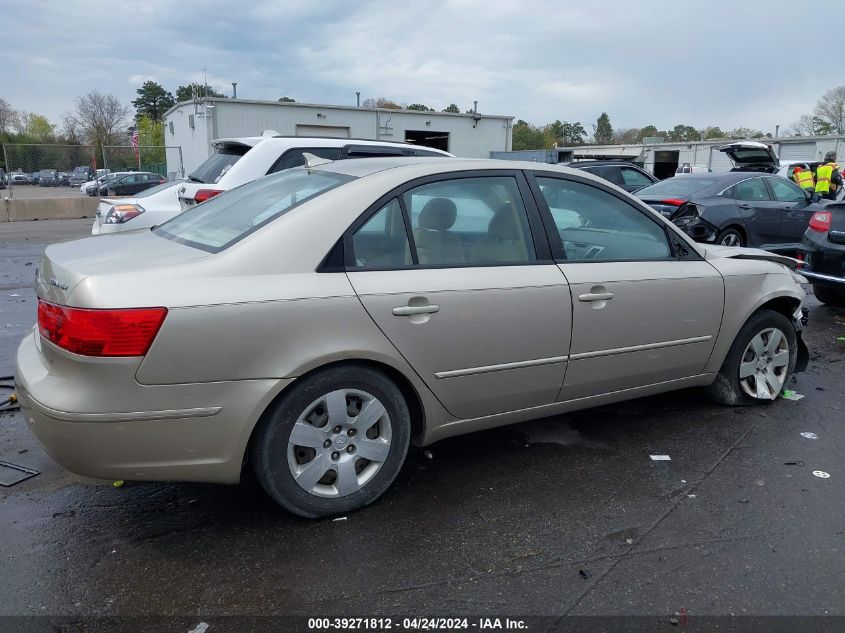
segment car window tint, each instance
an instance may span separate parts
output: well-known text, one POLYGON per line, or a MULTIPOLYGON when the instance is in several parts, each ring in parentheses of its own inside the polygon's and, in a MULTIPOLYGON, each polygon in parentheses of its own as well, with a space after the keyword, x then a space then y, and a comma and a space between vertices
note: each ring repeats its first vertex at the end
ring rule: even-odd
POLYGON ((529 227, 527 215, 516 180, 511 177, 480 177, 441 181, 417 187, 404 194, 404 202, 410 216, 419 265, 503 264, 535 261, 536 257, 529 227))
POLYGON ((614 166, 597 166, 595 167, 584 168, 584 170, 605 180, 615 183, 622 183, 618 175, 618 167, 614 166))
POLYGON ((747 201, 765 201, 771 199, 762 178, 755 178, 737 183, 734 187, 734 198, 738 200, 747 201))
POLYGON ((411 252, 403 216, 398 200, 394 198, 377 212, 352 235, 352 243, 355 267, 363 268, 384 267, 398 267, 412 264, 411 252))
POLYGON ((622 167, 621 169, 622 179, 626 185, 637 186, 647 186, 652 184, 652 180, 642 173, 634 169, 627 167, 622 167))
POLYGON ((568 261, 615 261, 669 259, 672 253, 662 226, 628 203, 613 195, 596 187, 567 180, 539 177, 537 182, 546 201, 563 244, 565 256, 568 261))
POLYGON ((341 148, 335 147, 323 147, 319 148, 298 148, 289 150, 281 157, 276 162, 267 173, 273 173, 299 166, 305 165, 304 153, 308 153, 324 159, 332 160, 336 160, 340 158, 341 148))
POLYGON ((789 181, 781 178, 769 178, 767 179, 772 189, 775 200, 783 202, 793 202, 804 201, 806 197, 802 189, 789 181))
POLYGON ((236 145, 221 149, 211 156, 189 175, 188 179, 193 182, 208 183, 217 183, 222 177, 251 147, 247 146, 236 145))

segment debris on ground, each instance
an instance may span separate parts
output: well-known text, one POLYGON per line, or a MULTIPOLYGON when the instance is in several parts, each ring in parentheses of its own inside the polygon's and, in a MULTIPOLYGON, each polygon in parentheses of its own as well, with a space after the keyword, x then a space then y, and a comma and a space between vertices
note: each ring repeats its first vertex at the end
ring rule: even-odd
POLYGON ((65 511, 53 512, 53 518, 64 517, 74 517, 75 515, 75 510, 69 510, 65 511))
POLYGON ((786 461, 788 462, 784 462, 784 465, 793 466, 804 466, 804 462, 802 461, 786 461))
POLYGON ((0 461, 0 486, 6 487, 10 487, 36 476, 40 474, 40 471, 7 462, 0 461))
POLYGON ((433 459, 433 455, 430 451, 426 450, 423 451, 423 456, 428 459, 431 460, 433 459))
POLYGON ((333 519, 332 521, 335 522, 342 521, 346 521, 348 517, 344 516, 342 517, 338 517, 333 519))
POLYGON ((210 625, 204 622, 200 622, 195 628, 187 632, 190 633, 206 633, 210 625))
POLYGON ((23 454, 29 451, 27 450, 29 449, 23 448, 22 449, 18 449, 18 454, 23 454))
POLYGON ((671 461, 671 459, 669 455, 650 455, 651 460, 654 461, 671 461))
POLYGON ((125 483, 124 480, 115 480, 113 483, 113 487, 118 488, 123 487, 125 483))
POLYGON ((790 390, 784 390, 782 394, 782 398, 793 401, 797 401, 803 399, 805 396, 794 391, 790 390))
POLYGON ((749 499, 745 498, 741 498, 743 499, 738 499, 737 502, 743 504, 747 504, 749 503, 749 499))
POLYGON ((830 474, 824 471, 817 470, 812 472, 812 474, 817 477, 822 478, 829 478, 830 474))
POLYGON ((587 579, 592 575, 591 572, 580 569, 579 572, 579 576, 583 579, 587 579))
POLYGON ((807 439, 818 439, 818 435, 812 432, 803 432, 799 435, 807 439))

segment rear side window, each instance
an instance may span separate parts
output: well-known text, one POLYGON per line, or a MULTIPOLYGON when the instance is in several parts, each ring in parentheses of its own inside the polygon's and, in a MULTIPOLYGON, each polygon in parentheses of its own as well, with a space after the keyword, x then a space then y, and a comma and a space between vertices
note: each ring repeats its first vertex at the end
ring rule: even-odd
POLYGON ((251 147, 240 145, 236 145, 223 148, 219 150, 204 162, 192 173, 188 177, 189 181, 210 184, 217 183, 222 177, 251 147))
POLYGON ((618 173, 619 168, 615 166, 595 166, 597 167, 584 168, 584 170, 614 184, 620 184, 620 180, 618 173))
POLYGON ((308 153, 318 157, 330 160, 337 160, 340 158, 341 148, 321 147, 323 148, 299 148, 291 149, 284 153, 270 169, 267 173, 274 173, 295 167, 302 166, 305 164, 304 153, 308 153))
POLYGON ((621 169, 622 179, 626 185, 635 186, 647 186, 652 184, 652 180, 642 173, 634 169, 627 167, 622 167, 621 169))
POLYGON ((765 184, 761 178, 754 178, 738 183, 734 187, 734 198, 738 200, 747 201, 766 201, 771 199, 765 184))
POLYGON ((396 267, 408 266, 412 264, 411 252, 403 216, 398 199, 394 198, 367 221, 352 237, 352 242, 355 259, 354 266, 363 268, 396 267))
POLYGON ((184 212, 153 230, 157 234, 168 239, 214 253, 221 251, 302 203, 353 179, 349 176, 329 172, 293 169, 259 179, 224 193, 184 212))
POLYGON ((789 181, 782 178, 767 178, 774 194, 775 200, 782 202, 795 202, 804 201, 806 197, 802 189, 789 181))

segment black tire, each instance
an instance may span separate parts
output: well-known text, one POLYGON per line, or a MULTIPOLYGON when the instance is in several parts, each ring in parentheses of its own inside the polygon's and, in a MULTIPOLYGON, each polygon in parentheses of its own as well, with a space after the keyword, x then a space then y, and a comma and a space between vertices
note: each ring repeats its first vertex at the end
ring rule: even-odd
POLYGON ((845 292, 836 288, 832 288, 825 286, 813 285, 813 290, 816 297, 819 301, 827 305, 839 308, 845 308, 845 292))
POLYGON ((742 232, 734 228, 729 228, 720 232, 717 237, 716 242, 718 245, 722 245, 743 247, 747 245, 745 237, 742 232), (738 243, 730 244, 725 244, 726 241, 731 241, 734 240, 738 240, 738 243))
MULTIPOLYGON (((400 389, 387 377, 379 371, 364 366, 344 366, 320 372, 300 380, 270 409, 264 415, 258 425, 250 449, 254 471, 263 488, 280 505, 294 514, 309 518, 337 515, 359 509, 373 502, 385 492, 401 469, 407 454, 411 432, 410 413, 400 389), (389 422, 382 418, 378 424, 389 424, 390 445, 387 457, 372 477, 357 490, 344 496, 324 497, 305 490, 296 480, 289 464, 288 444, 291 433, 299 417, 310 411, 315 402, 327 394, 341 389, 361 391, 374 397, 384 406, 389 422)), ((329 449, 347 460, 343 451, 336 452, 336 446, 329 449)), ((331 463, 330 469, 317 485, 327 477, 332 478, 331 463)), ((298 447, 293 449, 296 461, 300 459, 298 447)), ((306 465, 311 462, 306 455, 302 464, 306 465)), ((357 441, 350 437, 343 440, 352 443, 357 441)), ((364 469, 372 463, 365 460, 364 469)), ((323 429, 327 429, 331 426, 327 421, 323 429)), ((334 469, 334 476, 338 477, 339 470, 334 469)), ((329 436, 336 439, 342 433, 329 436)), ((356 467, 360 464, 354 456, 356 467)))
POLYGON ((787 386, 796 364, 798 347, 796 331, 790 320, 782 314, 769 309, 762 309, 752 315, 738 333, 714 382, 706 388, 707 395, 716 402, 730 406, 772 403, 775 399, 761 399, 749 396, 740 385, 740 366, 744 354, 752 339, 759 333, 770 328, 779 329, 785 337, 789 350, 789 358, 782 386, 787 386))

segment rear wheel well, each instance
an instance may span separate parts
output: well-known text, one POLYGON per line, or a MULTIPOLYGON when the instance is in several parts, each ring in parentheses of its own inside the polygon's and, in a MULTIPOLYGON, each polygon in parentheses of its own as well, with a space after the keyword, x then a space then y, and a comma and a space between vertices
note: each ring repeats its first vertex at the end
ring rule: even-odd
POLYGON ((719 234, 723 233, 728 230, 734 230, 741 234, 743 242, 747 247, 748 243, 748 235, 744 228, 740 225, 736 224, 732 224, 720 229, 719 234))
MULTIPOLYGON (((425 429, 425 417, 422 402, 416 390, 407 378, 399 371, 384 363, 368 360, 342 360, 322 365, 307 372, 298 377, 290 386, 295 386, 297 381, 308 376, 340 367, 365 367, 383 373, 396 384, 405 399, 411 417, 411 443, 421 445, 425 429)), ((250 453, 249 448, 256 436, 256 431, 261 425, 261 421, 267 413, 277 406, 278 402, 290 392, 290 388, 283 390, 268 404, 258 421, 252 429, 244 457, 245 464, 250 453)))

